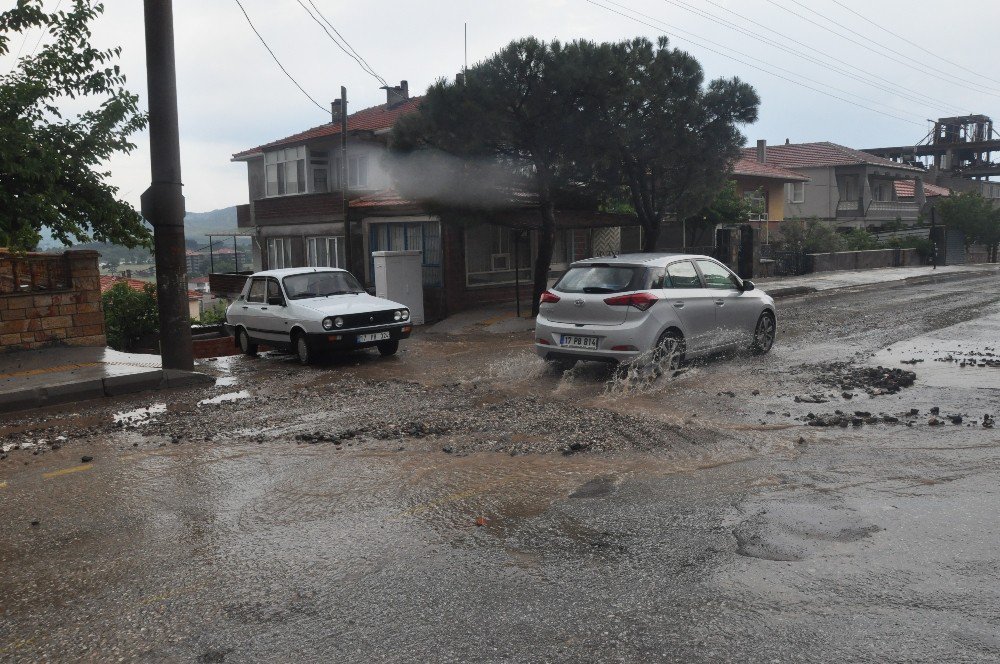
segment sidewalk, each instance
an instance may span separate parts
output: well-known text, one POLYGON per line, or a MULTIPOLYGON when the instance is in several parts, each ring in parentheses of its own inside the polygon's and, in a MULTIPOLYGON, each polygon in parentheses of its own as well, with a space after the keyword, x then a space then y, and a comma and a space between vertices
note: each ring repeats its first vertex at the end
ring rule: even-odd
POLYGON ((214 379, 202 373, 161 369, 159 356, 152 355, 121 353, 108 348, 82 347, 78 348, 56 348, 0 354, 0 413, 149 390, 213 383, 214 379))
POLYGON ((773 297, 778 298, 834 289, 863 286, 901 281, 912 281, 916 283, 963 278, 975 273, 990 274, 1000 274, 1000 264, 974 264, 965 265, 940 266, 935 269, 931 266, 888 268, 862 270, 823 272, 791 277, 774 277, 754 279, 754 284, 773 297))
MULTIPOLYGON (((929 266, 815 273, 792 277, 772 277, 753 280, 755 285, 776 299, 822 291, 904 281, 919 283, 963 278, 973 274, 1000 274, 1000 264, 976 264, 969 265, 942 266, 935 269, 929 266)), ((514 302, 488 305, 457 313, 422 329, 421 334, 459 335, 480 332, 502 334, 526 332, 534 329, 534 319, 527 316, 531 305, 522 301, 522 318, 516 316, 514 302)))

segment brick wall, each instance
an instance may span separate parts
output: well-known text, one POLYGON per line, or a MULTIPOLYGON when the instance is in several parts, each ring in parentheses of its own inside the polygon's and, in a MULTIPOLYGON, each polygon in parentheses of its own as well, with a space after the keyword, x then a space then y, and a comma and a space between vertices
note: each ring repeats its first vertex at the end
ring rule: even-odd
POLYGON ((106 340, 99 282, 98 255, 96 251, 68 251, 61 255, 15 254, 0 249, 0 277, 13 274, 28 261, 52 271, 65 271, 66 279, 57 290, 43 289, 38 283, 14 283, 10 289, 6 280, 0 296, 0 352, 37 349, 57 345, 84 346, 106 346, 106 340))

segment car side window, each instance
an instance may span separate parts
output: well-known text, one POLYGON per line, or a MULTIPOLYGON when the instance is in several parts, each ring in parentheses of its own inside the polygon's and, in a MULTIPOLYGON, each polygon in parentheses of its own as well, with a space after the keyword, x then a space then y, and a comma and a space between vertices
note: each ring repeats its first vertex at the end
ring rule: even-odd
POLYGON ((266 284, 266 280, 262 278, 253 278, 247 297, 247 302, 256 303, 263 303, 265 300, 266 284))
POLYGON ((738 277, 731 272, 726 268, 713 261, 703 260, 698 260, 697 264, 705 279, 706 284, 708 288, 719 289, 731 289, 738 290, 740 285, 738 277))
POLYGON ((666 273, 665 268, 650 268, 650 282, 649 289, 659 289, 670 288, 670 280, 666 273))
POLYGON ((283 299, 283 295, 279 284, 276 279, 267 279, 267 299, 269 300, 275 297, 283 299))
POLYGON ((674 263, 666 267, 666 276, 664 288, 686 289, 693 288, 702 288, 701 280, 693 264, 689 261, 685 260, 674 263))

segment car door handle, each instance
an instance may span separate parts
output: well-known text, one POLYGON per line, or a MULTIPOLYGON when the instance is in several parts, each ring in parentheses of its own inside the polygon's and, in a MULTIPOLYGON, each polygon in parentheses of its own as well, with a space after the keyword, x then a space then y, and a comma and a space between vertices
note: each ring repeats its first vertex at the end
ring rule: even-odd
POLYGON ((724 300, 720 299, 714 301, 717 306, 723 306, 724 304, 724 300))
POLYGON ((673 303, 674 307, 679 309, 684 307, 684 302, 680 301, 677 301, 673 303))
POLYGON ((262 312, 263 311, 269 309, 266 307, 261 307, 262 312))
POLYGON ((243 311, 244 310, 248 310, 248 306, 242 306, 243 311))

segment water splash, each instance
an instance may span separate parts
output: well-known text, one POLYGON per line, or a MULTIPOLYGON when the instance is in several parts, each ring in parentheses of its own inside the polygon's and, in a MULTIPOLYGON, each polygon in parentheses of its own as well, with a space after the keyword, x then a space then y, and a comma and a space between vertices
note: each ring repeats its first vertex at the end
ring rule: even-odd
POLYGON ((606 391, 612 396, 624 396, 654 392, 666 386, 673 379, 688 371, 679 367, 681 354, 676 341, 670 340, 666 346, 658 347, 642 353, 633 359, 618 365, 606 385, 606 391))

